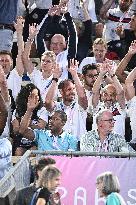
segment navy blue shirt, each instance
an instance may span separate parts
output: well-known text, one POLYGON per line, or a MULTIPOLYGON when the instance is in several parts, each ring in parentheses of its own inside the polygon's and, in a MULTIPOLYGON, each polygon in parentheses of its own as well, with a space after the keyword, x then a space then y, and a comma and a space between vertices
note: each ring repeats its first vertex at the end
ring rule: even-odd
POLYGON ((18 0, 0 0, 0 24, 14 24, 12 23, 16 20, 17 10, 17 6, 18 0))

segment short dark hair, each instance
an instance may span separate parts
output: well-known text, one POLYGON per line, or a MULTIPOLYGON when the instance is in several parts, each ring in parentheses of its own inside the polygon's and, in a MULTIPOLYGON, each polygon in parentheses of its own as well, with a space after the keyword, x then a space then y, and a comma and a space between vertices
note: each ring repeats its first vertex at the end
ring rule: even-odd
POLYGON ((60 116, 61 119, 65 124, 67 120, 67 116, 66 113, 62 110, 57 110, 53 113, 58 113, 60 116))
POLYGON ((82 74, 85 75, 86 75, 88 70, 97 70, 98 68, 98 66, 96 64, 92 63, 93 64, 88 64, 84 66, 83 66, 82 70, 82 74))
POLYGON ((70 79, 66 79, 62 81, 59 83, 59 84, 58 88, 63 90, 66 86, 67 88, 67 86, 69 83, 70 82, 74 84, 74 81, 70 79))
POLYGON ((12 59, 12 53, 8 51, 4 50, 2 50, 1 52, 0 50, 0 55, 9 55, 12 59))
POLYGON ((45 167, 52 164, 55 164, 57 162, 55 160, 49 157, 41 157, 38 161, 36 165, 35 166, 36 171, 42 171, 44 168, 45 167))

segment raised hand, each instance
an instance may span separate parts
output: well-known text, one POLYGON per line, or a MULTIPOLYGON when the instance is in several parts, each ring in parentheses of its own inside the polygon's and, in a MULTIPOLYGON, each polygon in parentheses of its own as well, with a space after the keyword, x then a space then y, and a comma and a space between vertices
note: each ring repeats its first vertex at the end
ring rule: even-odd
POLYGON ((24 23, 25 21, 22 16, 18 16, 17 18, 17 22, 15 23, 14 21, 14 26, 17 32, 18 33, 23 31, 24 23))
POLYGON ((53 78, 55 78, 59 79, 62 73, 62 69, 61 71, 59 64, 55 63, 54 69, 53 72, 53 78))
POLYGON ((132 42, 129 48, 128 53, 132 55, 136 54, 136 40, 132 42))
POLYGON ((39 97, 33 93, 30 93, 29 98, 28 96, 27 109, 28 110, 32 112, 39 104, 39 97))
POLYGON ((37 24, 33 24, 29 26, 29 39, 34 40, 34 39, 38 33, 39 31, 38 26, 35 25, 37 24))
POLYGON ((99 64, 99 73, 100 71, 99 75, 102 77, 104 77, 104 76, 108 71, 108 67, 106 61, 102 62, 104 63, 99 64))
POLYGON ((110 76, 114 75, 115 73, 115 68, 113 64, 112 60, 106 59, 105 62, 105 64, 107 68, 107 70, 110 76))
POLYGON ((3 70, 1 64, 0 66, 0 87, 1 87, 7 84, 7 83, 4 71, 3 70))
POLYGON ((58 15, 62 15, 60 13, 61 11, 59 5, 55 5, 51 7, 48 12, 48 15, 52 16, 56 15, 60 16, 58 15))
POLYGON ((70 59, 70 68, 68 68, 68 70, 71 74, 73 76, 77 75, 77 70, 79 62, 78 61, 74 59, 70 59))
POLYGON ((80 2, 80 6, 84 9, 88 10, 88 6, 89 2, 88 0, 81 0, 80 2))

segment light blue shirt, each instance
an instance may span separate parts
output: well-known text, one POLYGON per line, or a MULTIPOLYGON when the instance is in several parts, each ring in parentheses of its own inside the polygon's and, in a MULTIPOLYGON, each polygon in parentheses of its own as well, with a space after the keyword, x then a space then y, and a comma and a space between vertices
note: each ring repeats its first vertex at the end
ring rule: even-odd
POLYGON ((52 135, 50 130, 40 130, 36 129, 34 130, 35 138, 35 142, 36 142, 38 146, 38 150, 44 151, 49 150, 56 150, 67 151, 71 150, 76 151, 77 149, 77 141, 76 137, 68 133, 64 132, 60 135, 58 136, 54 136, 52 135))
POLYGON ((110 204, 115 205, 120 205, 121 203, 117 195, 115 194, 117 193, 112 192, 114 193, 109 194, 106 199, 106 205, 112 205, 110 204))

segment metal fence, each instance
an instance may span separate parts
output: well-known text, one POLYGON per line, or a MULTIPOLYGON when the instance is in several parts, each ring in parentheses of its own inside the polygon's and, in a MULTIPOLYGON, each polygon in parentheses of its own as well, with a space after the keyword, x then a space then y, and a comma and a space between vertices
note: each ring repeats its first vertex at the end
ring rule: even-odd
POLYGON ((116 152, 112 153, 98 152, 90 152, 72 151, 65 151, 67 152, 61 151, 40 151, 36 150, 32 151, 28 150, 21 158, 14 167, 10 169, 10 170, 0 182, 0 196, 1 198, 5 198, 13 189, 18 190, 27 186, 30 184, 30 173, 31 175, 30 166, 30 156, 31 154, 35 154, 37 158, 41 157, 41 155, 47 156, 51 155, 60 156, 69 156, 67 157, 79 156, 83 157, 86 156, 103 157, 108 157, 113 158, 111 157, 125 158, 123 157, 131 158, 136 157, 136 153, 126 153, 116 152))

